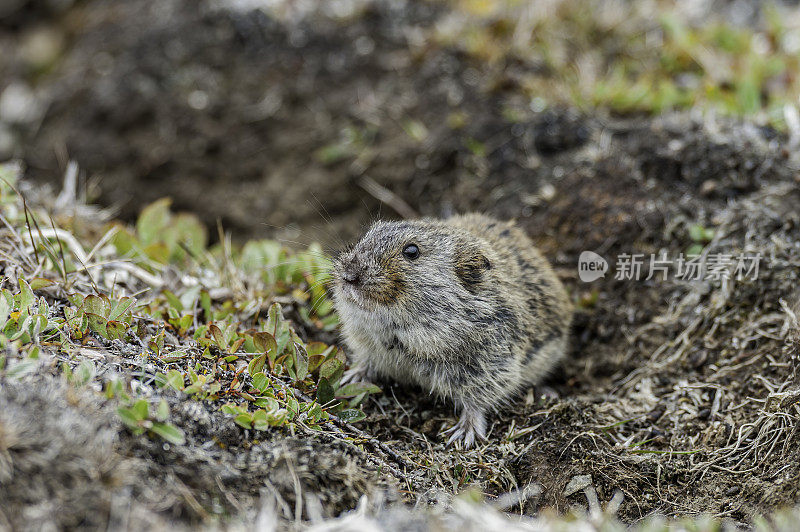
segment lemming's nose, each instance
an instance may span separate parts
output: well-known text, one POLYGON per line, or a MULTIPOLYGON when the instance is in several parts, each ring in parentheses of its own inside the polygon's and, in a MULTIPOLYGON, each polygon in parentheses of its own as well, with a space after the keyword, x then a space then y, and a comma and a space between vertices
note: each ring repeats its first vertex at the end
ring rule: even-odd
POLYGON ((352 266, 347 266, 342 275, 344 281, 350 284, 358 284, 360 281, 360 276, 358 271, 352 266))

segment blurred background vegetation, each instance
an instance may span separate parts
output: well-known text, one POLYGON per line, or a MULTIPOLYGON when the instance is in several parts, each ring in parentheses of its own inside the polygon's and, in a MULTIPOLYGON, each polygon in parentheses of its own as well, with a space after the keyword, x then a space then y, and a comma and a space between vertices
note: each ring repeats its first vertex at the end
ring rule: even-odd
MULTIPOLYGON (((321 3, 292 0, 186 0, 110 2, 91 0, 10 0, 0 10, 0 159, 23 158, 35 180, 59 184, 68 159, 76 160, 84 172, 83 191, 133 221, 143 205, 169 195, 177 208, 196 212, 210 229, 220 221, 239 238, 268 235, 291 240, 337 242, 354 236, 360 226, 379 213, 397 216, 397 208, 382 208, 388 190, 411 208, 398 211, 432 214, 490 206, 477 201, 495 188, 459 191, 469 202, 450 193, 508 167, 490 131, 551 120, 544 128, 564 128, 564 108, 598 120, 645 117, 676 110, 745 118, 792 139, 800 138, 799 95, 800 13, 795 2, 696 0, 688 1, 464 0, 405 2, 338 0, 321 3)), ((557 132, 557 143, 581 144, 592 128, 586 118, 572 118, 573 131, 557 132)), ((541 154, 553 147, 546 141, 535 146, 541 154)))
POLYGON ((535 107, 568 103, 586 110, 602 108, 621 113, 638 112, 653 113, 696 106, 734 115, 753 117, 785 129, 787 108, 798 105, 798 60, 800 56, 800 17, 794 6, 751 2, 592 2, 566 1, 533 3, 514 1, 464 0, 452 3, 458 13, 456 24, 439 27, 436 38, 490 63, 518 60, 537 67, 521 76, 518 82, 535 107))

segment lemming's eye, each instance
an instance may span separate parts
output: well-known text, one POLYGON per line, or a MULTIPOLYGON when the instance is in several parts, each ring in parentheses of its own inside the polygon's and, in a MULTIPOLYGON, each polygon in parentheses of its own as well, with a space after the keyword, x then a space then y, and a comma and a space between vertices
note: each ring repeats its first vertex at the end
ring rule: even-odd
POLYGON ((405 246, 403 250, 403 255, 410 260, 416 260, 419 256, 419 249, 417 245, 412 243, 405 246))

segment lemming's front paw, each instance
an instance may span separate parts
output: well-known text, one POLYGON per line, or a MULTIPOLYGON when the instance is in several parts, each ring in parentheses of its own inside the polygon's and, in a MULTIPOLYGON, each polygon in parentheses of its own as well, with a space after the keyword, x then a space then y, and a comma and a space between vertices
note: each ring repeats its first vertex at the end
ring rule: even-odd
POLYGON ((478 439, 486 440, 486 425, 484 411, 474 408, 464 408, 461 413, 458 422, 451 428, 443 432, 450 435, 446 446, 450 446, 457 442, 462 441, 465 449, 474 447, 478 439))
POLYGON ((342 384, 364 382, 374 382, 376 377, 375 373, 366 366, 364 365, 357 365, 345 371, 340 382, 342 384))

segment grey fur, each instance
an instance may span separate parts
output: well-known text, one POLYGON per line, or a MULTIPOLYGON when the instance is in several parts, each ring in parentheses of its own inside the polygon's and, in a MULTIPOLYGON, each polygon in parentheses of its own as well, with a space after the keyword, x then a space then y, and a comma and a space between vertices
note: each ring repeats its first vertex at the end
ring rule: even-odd
POLYGON ((522 389, 538 382, 559 363, 565 352, 572 314, 571 306, 565 290, 547 262, 524 233, 512 224, 474 213, 444 220, 428 219, 413 221, 375 223, 357 244, 335 260, 333 279, 334 302, 341 318, 343 335, 349 348, 353 368, 347 375, 348 380, 371 379, 378 375, 417 385, 454 402, 461 418, 453 429, 450 441, 462 440, 469 448, 477 437, 485 438, 485 413, 498 409, 522 389), (412 242, 419 247, 420 257, 412 261, 402 255, 403 248, 412 242), (344 279, 358 277, 357 285, 344 279))

